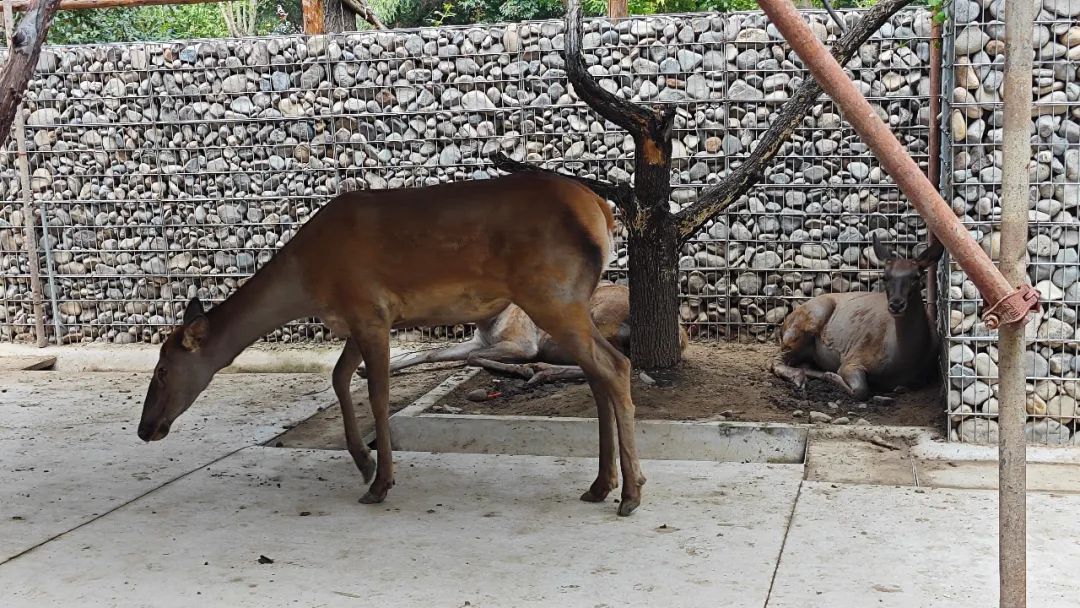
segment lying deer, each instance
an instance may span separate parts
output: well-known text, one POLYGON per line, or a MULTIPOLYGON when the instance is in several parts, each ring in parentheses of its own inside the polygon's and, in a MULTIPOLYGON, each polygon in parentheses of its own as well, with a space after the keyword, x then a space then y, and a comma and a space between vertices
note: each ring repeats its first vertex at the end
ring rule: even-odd
MULTIPOLYGON (((425 363, 461 361, 499 373, 524 377, 529 386, 552 381, 581 379, 585 377, 583 370, 572 364, 575 360, 549 334, 541 329, 516 305, 511 304, 495 316, 477 323, 473 338, 463 343, 405 354, 391 361, 390 372, 425 363)), ((625 355, 629 352, 630 329, 629 322, 629 289, 623 285, 603 284, 596 289, 590 301, 590 316, 602 337, 625 355)), ((688 344, 688 334, 680 328, 680 341, 683 351, 688 344)), ((362 365, 359 373, 364 376, 367 372, 362 365)))
POLYGON ((160 440, 221 369, 258 338, 290 320, 316 316, 347 342, 333 373, 333 387, 341 405, 348 448, 365 481, 372 482, 361 503, 381 503, 394 483, 389 418, 389 336, 392 328, 465 323, 486 320, 513 303, 550 335, 585 372, 598 405, 600 455, 598 476, 581 499, 599 502, 618 486, 614 432, 616 428, 623 487, 618 513, 627 516, 639 505, 644 479, 636 452, 629 361, 601 335, 590 318, 590 299, 613 250, 614 217, 606 201, 571 179, 532 173, 411 189, 349 192, 336 197, 299 229, 293 239, 222 304, 207 312, 197 298, 190 301, 181 324, 164 342, 146 397, 137 435, 145 441, 160 440), (349 384, 361 361, 366 363, 369 396, 375 423, 378 459, 374 461, 357 425, 349 384), (433 237, 428 225, 440 227, 433 237))
POLYGON ((771 365, 771 372, 801 388, 808 377, 828 380, 859 400, 867 399, 871 388, 890 392, 900 387, 915 388, 931 379, 936 363, 937 337, 922 300, 920 279, 924 271, 935 263, 945 250, 937 242, 913 260, 899 258, 879 241, 875 233, 873 241, 875 255, 885 263, 884 276, 886 292, 861 292, 820 295, 800 305, 784 319, 780 338, 782 351, 779 360, 771 365))

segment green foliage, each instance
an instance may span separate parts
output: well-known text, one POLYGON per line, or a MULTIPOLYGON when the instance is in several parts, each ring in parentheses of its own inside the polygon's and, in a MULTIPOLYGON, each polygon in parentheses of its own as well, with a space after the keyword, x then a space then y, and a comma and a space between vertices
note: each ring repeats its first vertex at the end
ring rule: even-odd
POLYGON ((58 12, 49 31, 48 42, 52 44, 79 44, 109 42, 156 41, 180 39, 221 37, 229 35, 217 6, 210 4, 174 6, 156 6, 136 8, 116 8, 58 12))

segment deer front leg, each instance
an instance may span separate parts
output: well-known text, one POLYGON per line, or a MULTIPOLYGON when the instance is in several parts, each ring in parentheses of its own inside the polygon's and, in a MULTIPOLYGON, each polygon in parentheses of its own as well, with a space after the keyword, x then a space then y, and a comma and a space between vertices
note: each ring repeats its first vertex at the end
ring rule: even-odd
POLYGON ((823 378, 834 384, 844 390, 853 397, 858 400, 864 400, 868 398, 870 393, 865 371, 857 367, 845 365, 840 368, 837 373, 827 372, 823 373, 823 378))
POLYGON ((375 470, 376 464, 371 455, 370 450, 364 442, 356 421, 354 404, 351 395, 351 382, 352 376, 361 361, 361 353, 358 343, 351 338, 346 341, 345 347, 333 371, 332 384, 340 403, 346 439, 348 450, 361 474, 365 483, 370 482, 375 470))
POLYGON ((361 503, 370 504, 381 503, 394 483, 389 414, 389 327, 365 327, 353 332, 367 366, 369 400, 375 423, 377 450, 378 455, 375 478, 366 494, 360 499, 361 503))

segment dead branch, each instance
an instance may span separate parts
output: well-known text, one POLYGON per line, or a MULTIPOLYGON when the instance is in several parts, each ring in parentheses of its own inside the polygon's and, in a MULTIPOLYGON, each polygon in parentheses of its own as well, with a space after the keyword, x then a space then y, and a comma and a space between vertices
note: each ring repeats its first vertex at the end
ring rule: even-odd
POLYGON ((616 184, 606 181, 578 176, 542 168, 538 166, 514 160, 499 151, 489 157, 497 168, 508 173, 514 173, 528 171, 547 173, 576 180, 592 190, 600 196, 613 202, 621 209, 631 204, 634 196, 632 187, 625 184, 616 184))
POLYGON ((582 25, 581 6, 579 0, 567 0, 567 26, 565 34, 564 54, 568 79, 579 97, 589 106, 604 118, 626 130, 637 139, 646 134, 652 124, 669 112, 673 114, 674 108, 668 107, 657 109, 641 106, 603 89, 587 70, 582 52, 583 29, 582 25))
POLYGON ((847 25, 843 19, 834 9, 831 5, 830 0, 821 0, 822 3, 830 17, 837 25, 841 31, 846 33, 848 29, 847 25))
POLYGON ((368 4, 366 0, 342 0, 343 3, 358 16, 376 29, 386 29, 386 27, 380 19, 371 8, 368 4))
MULTIPOLYGON (((681 210, 677 215, 678 229, 684 239, 693 235, 708 221, 732 205, 763 178, 766 167, 779 151, 783 143, 787 141, 818 99, 822 92, 820 85, 809 74, 794 94, 780 109, 770 128, 760 139, 750 156, 721 182, 704 190, 696 203, 681 210)), ((912 1, 910 0, 884 0, 869 11, 835 43, 831 53, 842 64, 847 63, 863 43, 879 30, 892 15, 912 1)))
POLYGON ((11 45, 11 52, 0 76, 0 144, 6 143, 10 133, 14 118, 35 68, 51 22, 60 5, 60 0, 38 0, 21 19, 12 36, 11 45))

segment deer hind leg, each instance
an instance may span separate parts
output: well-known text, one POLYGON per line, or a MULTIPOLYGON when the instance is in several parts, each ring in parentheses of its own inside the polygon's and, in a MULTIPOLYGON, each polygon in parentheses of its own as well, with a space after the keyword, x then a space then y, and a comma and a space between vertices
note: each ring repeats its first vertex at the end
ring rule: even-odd
POLYGON ((352 334, 367 365, 369 399, 375 423, 377 450, 377 460, 375 476, 366 494, 360 499, 361 503, 370 504, 381 503, 394 483, 389 416, 389 327, 364 326, 353 330, 352 334))
MULTIPOLYGON (((444 347, 423 350, 402 355, 391 360, 390 367, 390 373, 394 373, 402 369, 421 364, 441 362, 464 361, 474 352, 483 348, 486 344, 475 335, 471 340, 465 342, 444 347)), ((357 373, 363 378, 367 377, 367 365, 362 364, 357 373)))
POLYGON ((641 487, 646 481, 641 471, 635 445, 634 408, 630 392, 630 362, 606 341, 594 327, 588 313, 586 296, 579 301, 553 306, 553 300, 538 300, 538 304, 519 303, 540 328, 548 332, 582 368, 592 389, 597 405, 600 454, 598 476, 590 488, 581 498, 587 501, 602 501, 618 484, 615 467, 615 439, 613 431, 617 429, 619 454, 622 476, 622 499, 618 511, 619 515, 629 515, 641 502, 641 487))
POLYGON ((348 450, 361 474, 365 483, 370 482, 375 470, 376 464, 371 455, 370 450, 364 442, 356 420, 354 404, 351 395, 351 382, 352 376, 362 359, 361 353, 358 343, 351 338, 346 341, 345 347, 333 371, 332 384, 340 403, 346 439, 348 450))

